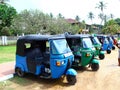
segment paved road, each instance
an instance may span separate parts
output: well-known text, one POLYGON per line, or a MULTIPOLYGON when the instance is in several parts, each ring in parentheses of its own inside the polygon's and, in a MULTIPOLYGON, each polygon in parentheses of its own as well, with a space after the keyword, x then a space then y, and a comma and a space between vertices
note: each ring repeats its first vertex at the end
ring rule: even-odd
POLYGON ((6 63, 0 64, 0 80, 1 80, 7 76, 8 76, 14 73, 14 70, 15 62, 8 62, 6 63))

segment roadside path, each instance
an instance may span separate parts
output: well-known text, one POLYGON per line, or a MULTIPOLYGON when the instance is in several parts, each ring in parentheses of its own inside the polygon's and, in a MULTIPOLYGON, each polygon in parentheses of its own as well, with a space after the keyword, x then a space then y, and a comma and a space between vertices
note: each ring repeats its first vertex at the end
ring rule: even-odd
POLYGON ((5 80, 13 77, 14 72, 15 62, 6 62, 8 63, 4 63, 0 64, 0 81, 4 81, 5 80))

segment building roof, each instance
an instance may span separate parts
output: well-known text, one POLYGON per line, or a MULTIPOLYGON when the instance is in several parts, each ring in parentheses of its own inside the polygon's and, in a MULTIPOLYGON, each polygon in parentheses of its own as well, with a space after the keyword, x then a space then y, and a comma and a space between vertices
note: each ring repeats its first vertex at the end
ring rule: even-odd
POLYGON ((65 19, 67 22, 72 24, 73 23, 79 23, 77 20, 69 18, 70 19, 65 19))

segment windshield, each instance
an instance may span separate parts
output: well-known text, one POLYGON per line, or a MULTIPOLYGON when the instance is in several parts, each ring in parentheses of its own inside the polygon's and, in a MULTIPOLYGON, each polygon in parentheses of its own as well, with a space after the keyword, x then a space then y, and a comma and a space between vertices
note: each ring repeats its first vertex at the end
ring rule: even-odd
POLYGON ((109 43, 106 37, 104 40, 105 45, 106 44, 108 44, 109 43))
POLYGON ((91 38, 83 38, 83 48, 93 48, 94 47, 91 40, 89 39, 91 38))
POLYGON ((53 54, 64 54, 70 52, 71 52, 71 51, 65 39, 61 39, 57 40, 53 40, 53 44, 52 51, 53 54))
POLYGON ((101 44, 98 39, 99 38, 95 37, 93 39, 93 43, 96 44, 101 44))
POLYGON ((110 36, 110 41, 113 42, 113 40, 110 36))

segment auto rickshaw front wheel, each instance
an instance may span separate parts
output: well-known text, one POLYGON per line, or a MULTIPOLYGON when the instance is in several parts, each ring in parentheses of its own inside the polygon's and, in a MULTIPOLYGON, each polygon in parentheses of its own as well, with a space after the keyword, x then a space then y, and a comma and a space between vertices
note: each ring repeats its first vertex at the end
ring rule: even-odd
POLYGON ((111 50, 107 50, 107 53, 110 54, 111 52, 111 50))
POLYGON ((115 50, 115 46, 114 47, 113 45, 112 50, 115 50))
POLYGON ((77 80, 76 81, 76 76, 72 75, 67 75, 67 78, 66 76, 68 83, 68 84, 73 85, 75 84, 77 80))
POLYGON ((92 71, 97 71, 99 68, 99 64, 97 63, 92 63, 91 66, 92 71))
POLYGON ((21 70, 21 68, 17 68, 16 67, 15 72, 19 77, 23 77, 25 75, 24 71, 21 70))
POLYGON ((103 54, 99 54, 99 57, 101 60, 105 58, 105 55, 103 54))

